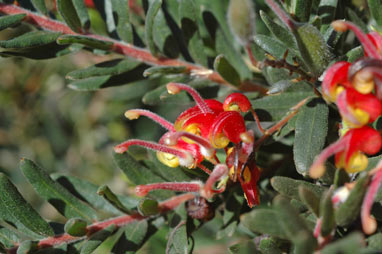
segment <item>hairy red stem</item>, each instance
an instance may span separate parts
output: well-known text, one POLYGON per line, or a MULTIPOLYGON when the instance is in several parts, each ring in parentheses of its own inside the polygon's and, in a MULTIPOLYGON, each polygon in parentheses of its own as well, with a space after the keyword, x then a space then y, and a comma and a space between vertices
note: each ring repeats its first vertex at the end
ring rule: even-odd
MULTIPOLYGON (((148 218, 139 214, 133 214, 131 215, 126 215, 95 223, 87 227, 88 232, 87 237, 97 232, 106 228, 111 225, 116 225, 114 226, 120 227, 124 226, 134 221, 142 220, 148 218)), ((50 237, 40 240, 38 244, 38 248, 47 248, 57 246, 64 243, 69 243, 77 241, 82 239, 85 237, 76 237, 65 233, 65 234, 50 237)), ((162 202, 158 204, 160 213, 164 213, 174 209, 181 204, 186 201, 194 198, 195 197, 192 193, 187 193, 187 194, 176 196, 162 202)), ((10 249, 7 250, 7 254, 17 254, 18 245, 10 249)))

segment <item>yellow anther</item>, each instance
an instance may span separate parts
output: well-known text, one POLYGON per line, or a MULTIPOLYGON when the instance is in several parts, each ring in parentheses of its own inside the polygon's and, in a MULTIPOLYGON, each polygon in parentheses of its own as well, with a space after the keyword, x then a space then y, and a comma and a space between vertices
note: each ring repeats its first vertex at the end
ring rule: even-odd
POLYGON ((178 157, 172 154, 161 152, 157 152, 156 154, 159 161, 164 164, 170 167, 172 167, 174 168, 179 166, 179 161, 178 157))
POLYGON ((356 74, 355 75, 352 83, 354 87, 358 92, 363 94, 367 94, 372 92, 374 88, 374 76, 372 72, 366 69, 360 71, 356 74))
POLYGON ((342 86, 337 86, 335 90, 335 99, 336 99, 338 95, 344 91, 346 89, 342 86))
MULTIPOLYGON (((199 126, 198 128, 198 124, 194 124, 196 123, 192 124, 191 124, 187 126, 186 127, 184 130, 186 132, 188 132, 195 135, 201 136, 201 132, 199 126)), ((190 144, 194 144, 195 142, 192 140, 188 138, 182 137, 182 140, 190 144)))
POLYGON ((247 167, 245 167, 243 174, 244 181, 245 183, 249 183, 251 180, 251 173, 249 168, 247 167))
POLYGON ((227 111, 234 111, 241 112, 239 105, 238 105, 234 103, 231 104, 227 106, 229 107, 225 107, 224 110, 227 111))
POLYGON ((350 121, 344 117, 344 122, 346 122, 346 125, 351 128, 357 128, 361 127, 365 125, 369 122, 370 117, 369 113, 361 109, 357 108, 358 109, 350 109, 351 113, 356 119, 359 123, 357 124, 350 121))
POLYGON ((220 134, 215 135, 210 138, 211 142, 213 146, 213 147, 218 149, 226 147, 229 143, 229 140, 224 134, 220 133, 220 134))
POLYGON ((124 115, 126 115, 124 116, 130 120, 138 119, 140 116, 140 114, 132 110, 128 110, 130 111, 126 111, 124 115))
POLYGON ((368 164, 368 159, 366 155, 359 151, 352 155, 348 163, 347 167, 345 167, 345 170, 349 173, 354 173, 359 172, 365 170, 368 164))

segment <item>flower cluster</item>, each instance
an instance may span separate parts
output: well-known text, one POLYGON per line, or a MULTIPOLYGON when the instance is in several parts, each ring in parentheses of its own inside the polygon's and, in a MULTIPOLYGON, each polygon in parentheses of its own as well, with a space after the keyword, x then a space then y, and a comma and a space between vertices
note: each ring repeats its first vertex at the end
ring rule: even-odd
POLYGON ((177 94, 183 90, 189 93, 196 102, 196 106, 189 108, 179 115, 173 124, 150 111, 139 109, 128 110, 124 115, 130 119, 136 119, 142 115, 148 117, 158 123, 167 130, 157 143, 134 139, 130 139, 114 148, 116 153, 124 153, 132 144, 155 150, 158 160, 169 167, 183 166, 190 168, 198 167, 210 175, 205 184, 199 182, 181 183, 158 183, 137 186, 136 193, 142 197, 150 191, 156 189, 168 189, 178 191, 194 192, 201 197, 209 199, 215 194, 224 191, 228 179, 240 182, 247 200, 250 207, 259 203, 259 199, 256 187, 260 172, 254 161, 252 154, 253 150, 254 136, 251 131, 247 131, 242 113, 252 110, 251 105, 247 97, 239 93, 232 93, 222 103, 213 99, 203 99, 197 91, 186 85, 178 83, 169 83, 166 88, 170 94, 177 94), (224 149, 226 156, 226 162, 221 164, 216 154, 216 149, 224 149), (201 163, 205 159, 215 165, 212 172, 201 163), (218 189, 214 188, 217 183, 218 189))
POLYGON ((382 36, 375 32, 365 34, 356 26, 350 22, 342 21, 336 21, 331 24, 335 30, 340 31, 352 30, 358 38, 363 46, 364 50, 364 57, 354 63, 343 61, 337 62, 328 68, 322 83, 322 92, 323 96, 326 101, 336 103, 342 118, 342 123, 341 138, 336 142, 326 148, 316 159, 310 170, 310 176, 314 178, 318 178, 323 175, 325 168, 324 163, 331 155, 335 155, 335 164, 337 168, 343 168, 349 173, 354 173, 366 169, 368 160, 365 154, 370 155, 376 154, 381 148, 382 142, 380 133, 376 130, 368 125, 375 121, 382 113, 382 36))

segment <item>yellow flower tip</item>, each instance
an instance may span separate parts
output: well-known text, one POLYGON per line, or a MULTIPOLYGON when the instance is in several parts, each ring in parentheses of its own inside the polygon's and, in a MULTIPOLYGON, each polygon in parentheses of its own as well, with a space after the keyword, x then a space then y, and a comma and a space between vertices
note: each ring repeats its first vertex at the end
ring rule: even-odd
POLYGON ((215 149, 216 148, 219 149, 224 148, 228 145, 230 141, 229 140, 225 135, 220 133, 221 134, 214 135, 214 136, 210 138, 211 142, 211 143, 215 149))
POLYGON ((348 163, 345 168, 345 170, 349 173, 356 173, 362 171, 366 169, 368 164, 368 159, 366 155, 358 151, 353 155, 351 157, 348 163))
POLYGON ((374 233, 377 229, 377 225, 376 221, 373 217, 369 216, 364 218, 363 217, 363 221, 362 225, 364 233, 368 234, 369 235, 374 233))
POLYGON ((254 138, 252 134, 248 132, 245 132, 240 134, 240 138, 244 143, 248 143, 249 144, 254 143, 254 138))
POLYGON ((326 169, 324 165, 322 164, 318 164, 320 165, 312 165, 312 166, 309 171, 309 176, 314 179, 317 179, 321 177, 325 173, 326 169))
POLYGON ((348 30, 348 28, 345 22, 341 20, 336 20, 331 23, 331 25, 334 29, 335 30, 339 32, 344 32, 348 30))
POLYGON ((168 83, 166 87, 169 94, 177 94, 182 90, 174 84, 172 83, 168 83))
POLYGON ((374 88, 374 77, 373 73, 369 70, 368 69, 364 69, 355 74, 355 75, 352 83, 354 87, 359 93, 364 94, 368 94, 372 92, 374 88))
POLYGON ((224 105, 223 107, 224 111, 234 111, 241 112, 239 105, 238 105, 234 103, 230 103, 232 104, 224 105))
POLYGON ((354 115, 359 122, 360 122, 362 126, 367 124, 369 121, 370 117, 369 113, 361 109, 357 108, 358 109, 354 110, 354 115))
POLYGON ((159 161, 165 165, 169 167, 173 167, 174 168, 179 166, 179 161, 178 157, 172 154, 161 152, 157 152, 156 154, 159 161))
POLYGON ((130 120, 134 120, 139 118, 140 116, 140 114, 133 110, 130 110, 126 111, 124 115, 126 115, 124 116, 130 120))

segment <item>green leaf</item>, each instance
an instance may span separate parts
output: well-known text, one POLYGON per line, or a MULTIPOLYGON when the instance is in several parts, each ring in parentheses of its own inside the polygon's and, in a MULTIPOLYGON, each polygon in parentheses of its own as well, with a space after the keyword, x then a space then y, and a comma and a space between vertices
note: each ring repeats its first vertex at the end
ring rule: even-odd
POLYGON ((377 233, 368 237, 367 240, 368 245, 368 249, 372 249, 373 250, 378 251, 382 250, 382 233, 378 232, 380 233, 377 233))
POLYGON ((103 185, 97 190, 97 194, 102 196, 112 205, 119 210, 124 213, 129 214, 131 213, 130 209, 129 209, 126 207, 124 205, 120 200, 117 195, 113 193, 107 185, 103 185))
POLYGON ((335 217, 332 199, 333 193, 333 189, 331 188, 321 197, 320 208, 320 217, 322 218, 321 229, 321 236, 325 237, 332 233, 335 227, 335 217))
POLYGON ((331 22, 334 20, 335 15, 338 3, 338 0, 321 0, 318 9, 318 15, 320 16, 321 20, 321 21, 324 25, 324 29, 326 30, 331 22))
POLYGON ((167 247, 166 249, 169 250, 165 252, 172 254, 185 254, 189 253, 188 246, 188 240, 186 222, 182 221, 169 233, 167 247))
POLYGON ((214 69, 228 82, 237 86, 240 84, 240 77, 236 70, 234 68, 224 56, 225 55, 220 55, 216 57, 214 63, 214 69))
POLYGON ((65 223, 64 230, 69 235, 78 237, 85 236, 87 232, 87 222, 83 220, 80 218, 71 218, 65 223))
POLYGON ((301 201, 299 193, 299 186, 303 186, 303 187, 308 189, 316 195, 320 197, 326 189, 325 187, 310 183, 306 181, 301 180, 297 180, 290 178, 282 176, 276 176, 272 178, 271 179, 271 184, 274 189, 281 194, 282 194, 288 197, 301 201))
POLYGON ((316 76, 320 76, 325 69, 326 69, 333 57, 326 42, 319 31, 313 25, 309 24, 305 24, 298 27, 294 32, 297 43, 302 57, 305 63, 309 68, 312 73, 316 76))
POLYGON ((81 33, 82 31, 81 26, 82 24, 80 19, 75 8, 72 0, 57 0, 56 2, 58 11, 68 26, 75 32, 81 33))
POLYGON ((261 249, 262 254, 280 254, 284 253, 280 250, 276 241, 274 238, 268 237, 270 238, 265 238, 261 239, 259 246, 260 251, 261 249))
POLYGON ((38 247, 38 242, 36 241, 35 241, 28 240, 24 241, 18 246, 16 254, 27 254, 36 252, 36 251, 38 247))
POLYGON ((254 36, 254 41, 258 46, 271 55, 277 59, 283 59, 283 57, 286 51, 288 51, 287 62, 291 64, 294 64, 294 58, 296 58, 301 62, 302 62, 299 58, 300 57, 298 51, 295 50, 291 48, 288 48, 283 42, 269 36, 259 34, 254 36))
POLYGON ((223 33, 222 29, 218 29, 216 32, 215 46, 218 54, 224 54, 225 57, 234 68, 239 73, 241 80, 251 79, 252 78, 252 74, 248 67, 245 63, 238 51, 233 47, 231 39, 227 38, 225 34, 223 33))
POLYGON ((188 71, 186 66, 153 66, 155 67, 151 67, 145 70, 143 74, 144 77, 147 77, 158 74, 161 75, 176 74, 185 73, 188 71))
POLYGON ((102 62, 84 69, 76 70, 71 72, 66 75, 66 78, 73 80, 82 79, 99 76, 113 75, 117 75, 122 74, 135 69, 142 63, 129 59, 115 59, 108 61, 102 62))
POLYGON ((286 46, 295 50, 297 50, 297 43, 292 33, 285 27, 274 22, 264 11, 260 10, 260 15, 263 21, 267 27, 273 35, 275 37, 280 41, 282 41, 286 46))
POLYGON ((354 187, 351 191, 348 197, 345 202, 338 207, 335 214, 336 221, 339 226, 347 226, 351 224, 355 220, 356 220, 360 212, 361 207, 365 193, 366 193, 367 187, 369 180, 369 176, 366 175, 358 179, 354 187))
POLYGON ((328 127, 328 114, 329 112, 328 107, 324 101, 319 99, 314 99, 303 106, 298 115, 296 121, 295 138, 293 150, 294 159, 297 171, 304 176, 306 176, 315 158, 321 151, 325 143, 328 127))
POLYGON ((57 38, 57 42, 59 45, 63 45, 76 43, 84 45, 95 49, 108 50, 112 47, 114 43, 110 41, 104 41, 92 38, 86 36, 74 35, 61 35, 61 36, 57 38))
POLYGON ((156 175, 152 173, 150 169, 146 167, 133 158, 129 153, 120 154, 114 153, 114 157, 115 161, 118 166, 129 179, 131 181, 135 184, 147 184, 157 182, 161 182, 164 180, 163 179, 156 175))
POLYGON ((74 196, 62 186, 58 183, 53 180, 44 170, 39 167, 33 162, 27 159, 21 159, 20 167, 24 175, 28 180, 39 195, 46 200, 51 204, 63 215, 68 218, 79 217, 84 219, 88 221, 92 221, 97 219, 96 212, 87 204, 83 202, 74 196))
POLYGON ((299 102, 307 97, 314 96, 314 92, 302 91, 296 91, 294 92, 285 92, 280 94, 268 96, 252 101, 251 102, 253 107, 259 115, 260 119, 263 121, 277 121, 282 119, 291 109, 294 106, 299 102))
POLYGON ((146 15, 145 25, 145 29, 146 41, 150 51, 154 56, 158 56, 158 49, 155 44, 154 39, 153 37, 155 16, 156 16, 160 9, 162 4, 162 0, 153 0, 150 5, 148 11, 146 15))
POLYGON ((146 67, 145 65, 139 65, 139 66, 131 70, 118 75, 112 75, 98 76, 77 80, 67 85, 71 88, 75 90, 86 91, 93 91, 108 87, 124 85, 129 83, 143 79, 143 73, 146 67))
POLYGON ((268 95, 272 95, 280 93, 284 91, 296 83, 292 82, 294 81, 288 80, 283 79, 271 85, 267 92, 268 95))
POLYGON ((323 249, 321 251, 322 254, 330 254, 337 253, 346 254, 361 253, 361 249, 363 248, 364 244, 364 239, 362 234, 358 232, 353 232, 348 235, 344 238, 336 241, 328 245, 323 249))
POLYGON ((60 35, 60 33, 56 33, 44 31, 31 31, 15 38, 8 40, 4 41, 0 41, 0 47, 6 48, 9 49, 16 49, 29 48, 41 46, 49 44, 56 41, 56 40, 60 35))
POLYGON ((180 0, 179 5, 179 9, 178 13, 180 18, 181 28, 186 46, 192 58, 198 63, 204 66, 208 66, 208 60, 206 55, 204 51, 204 47, 203 43, 198 27, 197 19, 199 14, 194 0, 180 0))
POLYGON ((375 21, 379 30, 382 29, 382 12, 381 8, 382 2, 381 0, 368 0, 368 5, 371 15, 375 21))
POLYGON ((0 226, 0 240, 1 244, 5 246, 6 248, 10 248, 16 245, 20 242, 21 242, 21 238, 11 230, 0 226))
POLYGON ((127 253, 134 253, 142 246, 145 241, 145 239, 149 229, 149 225, 147 221, 148 220, 142 220, 138 221, 135 221, 123 227, 124 233, 122 237, 125 237, 126 243, 124 247, 123 251, 127 253))
POLYGON ((164 179, 169 182, 180 182, 184 181, 185 182, 190 181, 193 179, 185 172, 186 168, 179 167, 173 168, 171 168, 165 165, 159 161, 156 157, 156 156, 155 152, 151 152, 151 158, 153 158, 148 161, 144 161, 148 168, 164 179))
POLYGON ((166 56, 172 58, 177 58, 179 54, 179 46, 176 38, 176 34, 171 30, 169 26, 168 21, 163 10, 159 10, 154 19, 153 30, 153 39, 159 51, 162 53, 166 56))
POLYGON ((229 253, 232 254, 260 254, 263 253, 258 250, 257 250, 255 243, 252 241, 243 241, 241 242, 240 242, 230 246, 228 249, 229 253))
POLYGON ((266 234, 283 239, 286 239, 286 235, 283 229, 280 224, 278 213, 275 209, 271 209, 258 208, 246 214, 241 217, 241 223, 246 227, 252 231, 257 233, 266 234))
POLYGON ((347 59, 348 62, 352 63, 356 61, 364 56, 364 52, 362 46, 358 46, 350 50, 346 53, 347 59))
POLYGON ((311 212, 314 213, 317 218, 319 217, 319 212, 320 200, 318 196, 312 191, 308 188, 302 185, 301 184, 298 188, 299 197, 301 201, 302 202, 306 205, 311 212))
MULTIPOLYGON (((109 212, 115 214, 121 214, 121 212, 114 207, 103 198, 97 194, 98 186, 87 181, 73 176, 69 176, 58 173, 50 175, 54 180, 58 182, 74 195, 78 198, 84 200, 95 208, 109 212)), ((118 196, 117 196, 125 206, 129 209, 136 207, 139 201, 137 198, 128 196, 118 196)))
MULTIPOLYGON (((37 239, 42 238, 42 236, 53 236, 54 234, 52 229, 46 221, 33 209, 31 205, 27 203, 18 191, 16 187, 12 183, 3 173, 0 173, 0 214, 0 218, 13 224, 22 232, 37 239)), ((7 232, 6 230, 2 230, 3 234, 7 232)))
POLYGON ((122 40, 126 42, 131 43, 133 42, 133 28, 129 20, 129 16, 128 7, 127 9, 128 2, 125 0, 111 0, 113 12, 114 21, 116 25, 116 30, 118 35, 122 40))
POLYGON ((277 196, 274 201, 274 205, 278 212, 278 216, 281 228, 283 229, 288 239, 294 243, 296 249, 296 253, 313 253, 317 244, 316 240, 303 219, 299 215, 297 211, 290 205, 288 200, 280 196, 277 196))
POLYGON ((143 216, 150 216, 158 214, 160 212, 159 210, 158 203, 156 200, 148 198, 142 198, 138 206, 138 212, 143 216))
POLYGON ((313 0, 294 0, 294 13, 298 20, 298 21, 303 22, 308 22, 309 20, 313 0))
POLYGON ((81 23, 81 27, 86 31, 90 28, 90 20, 87 8, 84 1, 82 0, 72 0, 73 5, 76 12, 81 23))
MULTIPOLYGON (((114 153, 114 159, 117 165, 123 172, 131 182, 137 185, 142 184, 147 184, 159 182, 163 182, 164 179, 154 174, 151 170, 140 163, 136 160, 128 153, 120 154, 114 153)), ((171 192, 163 190, 161 191, 156 191, 149 195, 164 199, 171 196, 171 192)))
POLYGON ((81 254, 90 254, 108 238, 117 228, 117 226, 113 224, 93 234, 84 244, 81 249, 81 254))
POLYGON ((1 31, 9 27, 12 27, 16 25, 21 23, 26 16, 26 14, 17 14, 15 15, 9 15, 0 17, 0 31, 1 31))
POLYGON ((45 0, 31 0, 32 5, 40 12, 45 15, 49 14, 48 13, 48 10, 45 4, 45 0))

